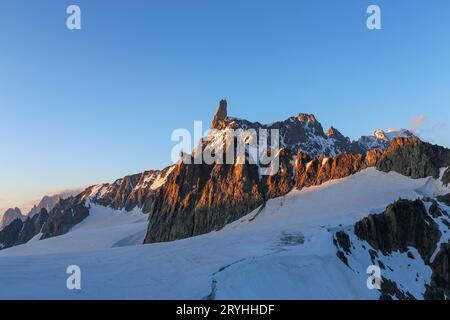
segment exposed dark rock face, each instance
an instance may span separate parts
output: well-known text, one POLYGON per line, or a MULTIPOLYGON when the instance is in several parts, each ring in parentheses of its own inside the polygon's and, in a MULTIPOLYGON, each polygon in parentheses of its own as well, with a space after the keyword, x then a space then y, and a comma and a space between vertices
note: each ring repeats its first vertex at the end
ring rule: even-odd
POLYGON ((27 242, 36 235, 40 233, 44 224, 47 220, 49 216, 46 209, 42 209, 40 213, 35 215, 32 217, 27 217, 23 222, 21 219, 17 219, 12 222, 1 231, 0 232, 0 249, 4 249, 12 246, 22 244, 27 242))
POLYGON ((105 206, 108 206, 117 210, 124 209, 130 210, 137 205, 138 196, 133 192, 135 187, 139 181, 145 173, 141 174, 130 175, 118 180, 110 185, 109 184, 104 186, 106 190, 104 194, 100 197, 95 197, 93 201, 98 204, 105 206))
POLYGON ((337 257, 354 272, 361 273, 360 262, 366 259, 365 254, 369 255, 372 264, 379 266, 381 279, 379 291, 381 300, 397 299, 401 300, 420 299, 429 299, 438 300, 450 298, 450 240, 437 247, 448 230, 443 225, 439 226, 437 222, 449 222, 449 217, 434 199, 425 198, 421 200, 400 200, 388 206, 383 213, 372 215, 362 219, 355 224, 353 231, 338 231, 334 234, 333 242, 337 249, 337 257), (410 283, 406 280, 415 277, 416 284, 423 286, 423 291, 411 290, 410 283), (412 264, 409 260, 423 264, 423 268, 411 269, 412 264), (423 261, 418 261, 413 249, 417 250, 423 261), (421 272, 431 267, 432 275, 430 280, 428 272, 421 272), (363 249, 364 254, 360 251, 353 251, 357 246, 363 249), (424 202, 431 205, 427 213, 424 202), (397 272, 406 272, 403 277, 397 272), (398 252, 406 254, 399 256, 398 252))
POLYGON ((334 236, 333 241, 334 245, 336 246, 338 250, 337 249, 336 255, 345 265, 349 266, 347 257, 351 252, 351 242, 350 238, 346 232, 342 231, 337 231, 334 236))
POLYGON ((396 138, 384 153, 380 161, 377 166, 377 169, 384 172, 395 171, 406 176, 413 178, 423 178, 431 176, 437 179, 439 178, 441 168, 450 166, 450 150, 442 147, 423 142, 416 138, 396 138))
POLYGON ((430 215, 434 218, 437 218, 442 216, 443 215, 444 215, 443 211, 441 209, 438 204, 435 200, 432 200, 432 203, 429 210, 430 215))
POLYGON ((404 292, 400 290, 395 282, 390 280, 383 277, 382 277, 380 293, 381 292, 380 300, 392 300, 392 296, 399 300, 417 300, 408 292, 404 292))
POLYGON ((432 271, 433 271, 430 285, 428 285, 425 294, 425 299, 435 300, 439 300, 450 299, 450 242, 441 245, 440 249, 431 265, 432 271))
POLYGON ((41 239, 44 239, 60 235, 67 233, 71 229, 77 224, 84 220, 89 214, 89 209, 85 206, 84 202, 79 202, 79 199, 71 197, 72 198, 61 200, 60 202, 52 211, 42 229, 42 235, 41 239))
POLYGON ((12 246, 16 244, 18 241, 19 236, 23 226, 23 221, 20 219, 16 219, 8 224, 1 232, 0 230, 0 249, 4 249, 12 246))
POLYGON ((27 242, 33 238, 33 237, 41 232, 43 227, 47 221, 49 217, 47 210, 44 207, 40 212, 40 213, 26 219, 24 223, 23 228, 19 236, 18 243, 16 244, 22 244, 27 242))
POLYGON ((202 164, 200 165, 179 163, 165 185, 159 190, 154 204, 154 208, 150 215, 148 232, 145 241, 146 243, 153 242, 167 241, 189 237, 219 229, 228 223, 234 221, 263 204, 264 198, 259 178, 258 167, 250 164, 234 165, 219 164, 211 165, 202 164))
POLYGON ((375 166, 378 162, 381 156, 381 152, 377 150, 366 153, 368 154, 365 157, 360 154, 341 154, 333 158, 325 158, 323 157, 311 159, 308 155, 302 152, 298 152, 296 167, 296 176, 295 185, 297 189, 318 185, 331 180, 345 178, 369 167, 375 166))
POLYGON ((437 200, 447 205, 448 206, 450 206, 450 194, 446 194, 448 195, 439 196, 438 195, 437 200))
POLYGON ((445 186, 448 186, 450 183, 450 166, 444 173, 443 178, 442 176, 442 181, 445 186))
POLYGON ((6 210, 1 217, 0 222, 0 230, 1 230, 10 223, 15 220, 18 219, 24 220, 25 218, 25 216, 23 216, 20 209, 18 208, 11 208, 7 210, 6 210))
POLYGON ((278 174, 272 175, 265 175, 261 177, 261 183, 263 194, 264 192, 263 199, 269 199, 285 195, 293 189, 295 182, 295 171, 294 154, 286 149, 281 149, 278 157, 279 159, 280 166, 278 174))
POLYGON ((337 243, 338 246, 343 249, 346 254, 350 254, 351 252, 351 241, 348 235, 348 234, 343 231, 337 231, 335 235, 337 243))
POLYGON ((389 206, 382 214, 372 214, 365 218, 355 224, 354 231, 358 238, 367 241, 372 247, 381 251, 385 254, 389 254, 397 250, 401 252, 407 252, 409 246, 415 247, 421 255, 425 262, 428 262, 436 247, 441 235, 438 226, 428 214, 422 201, 418 200, 414 201, 404 200, 400 200, 389 206))

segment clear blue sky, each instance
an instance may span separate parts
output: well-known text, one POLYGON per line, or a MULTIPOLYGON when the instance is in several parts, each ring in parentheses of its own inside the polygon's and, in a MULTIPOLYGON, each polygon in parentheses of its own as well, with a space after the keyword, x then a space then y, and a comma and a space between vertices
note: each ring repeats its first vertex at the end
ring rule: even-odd
POLYGON ((0 208, 25 204, 52 190, 110 181, 118 177, 152 168, 161 168, 170 163, 171 133, 176 128, 193 128, 193 120, 202 120, 209 124, 218 100, 225 97, 229 102, 229 114, 266 123, 283 119, 301 112, 314 113, 325 127, 333 125, 352 138, 371 133, 378 128, 411 127, 411 118, 425 116, 420 128, 423 135, 437 143, 450 147, 450 2, 446 0, 373 0, 283 1, 244 0, 131 0, 41 1, 1 0, 0 8, 0 208), (366 27, 366 9, 369 4, 378 4, 382 11, 382 31, 369 31, 366 27), (69 4, 78 4, 82 11, 82 31, 66 30, 66 9, 69 4))

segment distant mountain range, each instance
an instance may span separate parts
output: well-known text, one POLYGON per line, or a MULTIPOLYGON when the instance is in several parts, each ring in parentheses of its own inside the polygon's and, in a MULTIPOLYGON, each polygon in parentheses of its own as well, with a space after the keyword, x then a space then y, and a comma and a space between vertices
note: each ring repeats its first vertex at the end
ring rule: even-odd
POLYGON ((34 205, 32 209, 27 213, 23 215, 19 208, 10 208, 0 215, 0 231, 6 226, 16 219, 24 220, 28 217, 32 218, 36 214, 40 213, 42 209, 46 209, 49 213, 60 200, 80 193, 84 189, 80 188, 78 189, 68 190, 64 190, 48 195, 44 196, 37 205, 34 205))

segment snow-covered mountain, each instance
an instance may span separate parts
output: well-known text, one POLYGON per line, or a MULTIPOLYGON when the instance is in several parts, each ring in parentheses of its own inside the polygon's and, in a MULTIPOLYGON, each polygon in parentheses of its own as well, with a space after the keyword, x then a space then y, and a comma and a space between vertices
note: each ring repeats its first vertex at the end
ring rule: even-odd
MULTIPOLYGON (((141 245, 146 229, 146 217, 137 210, 130 213, 92 204, 89 217, 65 235, 39 241, 36 237, 26 244, 0 251, 0 283, 8 283, 8 290, 0 290, 0 298, 95 299, 101 298, 122 299, 377 299, 389 293, 367 289, 367 267, 372 264, 383 265, 382 274, 387 283, 395 282, 398 292, 406 292, 421 300, 433 278, 433 268, 425 262, 417 248, 411 246, 407 252, 383 253, 352 233, 353 226, 370 214, 380 213, 399 198, 414 200, 449 192, 437 178, 412 179, 393 172, 384 173, 372 168, 346 178, 299 190, 294 190, 282 197, 275 198, 219 231, 179 241, 141 245), (79 291, 67 290, 65 286, 67 265, 78 264, 82 269, 84 287, 79 291), (340 236, 341 230, 350 237, 350 250, 343 256, 348 260, 346 265, 340 252, 346 250, 344 237, 340 236), (376 254, 374 263, 371 259, 371 248, 376 254)), ((437 217, 440 230, 445 231, 442 218, 448 222, 448 217, 437 217)), ((440 210, 450 210, 444 203, 439 202, 440 210)), ((443 233, 439 242, 444 242, 447 236, 443 233)), ((437 251, 434 261, 439 258, 437 251)))
POLYGON ((199 164, 178 162, 161 170, 152 170, 124 177, 112 183, 95 185, 69 197, 42 203, 40 210, 24 220, 17 218, 0 232, 0 281, 12 278, 10 291, 0 296, 46 298, 166 298, 215 299, 228 298, 337 299, 420 298, 440 299, 450 296, 447 258, 449 218, 450 150, 421 141, 407 130, 376 131, 374 135, 351 141, 333 127, 325 133, 321 125, 313 115, 304 114, 267 125, 227 116, 227 101, 221 101, 210 128, 217 129, 187 157, 195 157, 196 153, 223 142, 223 134, 229 129, 280 129, 282 149, 276 154, 281 169, 271 176, 261 175, 259 166, 251 163, 233 164, 199 164), (60 272, 67 263, 80 265, 89 278, 89 288, 81 293, 68 291, 60 282, 65 283, 66 272, 60 272), (379 290, 368 290, 366 269, 369 263, 382 268, 383 284, 379 290), (46 291, 32 289, 45 284, 46 291), (30 277, 40 283, 29 282, 30 277), (5 267, 14 265, 14 271, 5 267))

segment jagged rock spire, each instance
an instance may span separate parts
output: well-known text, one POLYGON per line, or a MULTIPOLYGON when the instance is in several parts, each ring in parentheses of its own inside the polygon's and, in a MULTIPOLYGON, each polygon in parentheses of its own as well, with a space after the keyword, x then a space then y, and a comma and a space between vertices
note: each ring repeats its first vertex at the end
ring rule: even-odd
POLYGON ((219 103, 211 125, 211 128, 217 129, 221 129, 221 125, 227 118, 227 101, 224 99, 222 99, 219 103))

